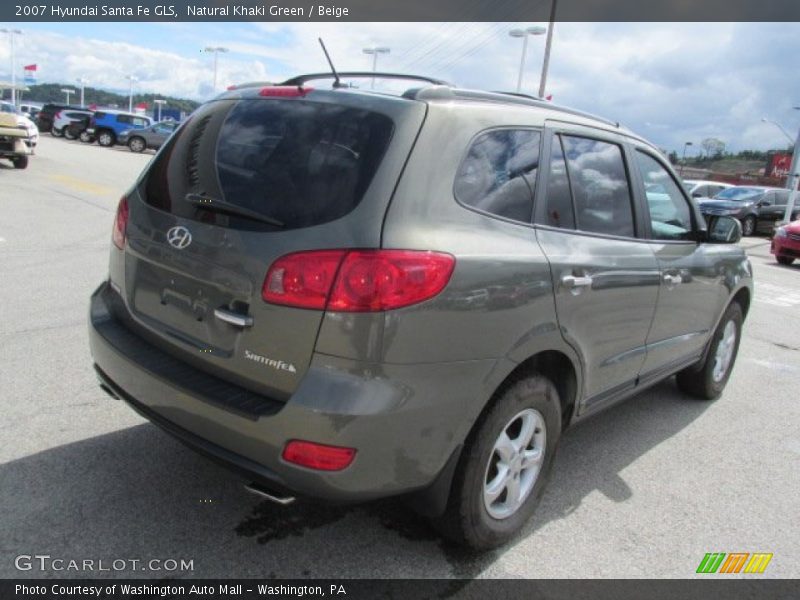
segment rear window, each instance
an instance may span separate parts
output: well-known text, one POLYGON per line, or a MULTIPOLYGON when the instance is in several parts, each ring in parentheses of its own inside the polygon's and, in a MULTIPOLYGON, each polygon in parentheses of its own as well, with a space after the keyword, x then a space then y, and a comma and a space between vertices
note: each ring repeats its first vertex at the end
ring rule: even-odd
POLYGON ((232 228, 266 230, 303 228, 329 222, 347 214, 358 205, 378 168, 392 135, 393 123, 389 117, 367 110, 304 100, 249 99, 215 102, 199 109, 173 137, 154 161, 146 183, 145 198, 150 205, 183 217, 232 228), (209 207, 197 201, 198 197, 208 200, 209 207))

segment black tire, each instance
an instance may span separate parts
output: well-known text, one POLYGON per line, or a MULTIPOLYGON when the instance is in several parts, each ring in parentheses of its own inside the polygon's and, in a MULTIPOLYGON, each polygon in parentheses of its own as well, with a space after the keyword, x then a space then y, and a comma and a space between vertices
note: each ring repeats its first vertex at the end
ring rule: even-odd
POLYGON ((55 137, 63 137, 63 129, 61 130, 57 129, 54 124, 50 130, 51 135, 55 137))
POLYGON ((17 157, 13 161, 13 165, 15 169, 26 169, 28 165, 29 161, 29 157, 26 155, 22 155, 17 157))
POLYGON ((76 136, 72 133, 69 127, 65 127, 63 131, 63 134, 66 140, 75 140, 76 136))
POLYGON ((116 141, 115 136, 113 132, 109 130, 102 130, 96 133, 98 145, 105 147, 110 147, 114 145, 116 141))
POLYGON ((131 137, 127 144, 131 152, 140 153, 144 151, 147 147, 146 142, 141 136, 135 136, 131 137))
POLYGON ((90 143, 94 142, 92 137, 88 132, 84 130, 79 134, 78 139, 83 143, 90 143))
POLYGON ((731 374, 736 359, 741 338, 743 319, 742 309, 738 302, 732 302, 726 310, 711 340, 705 360, 678 373, 676 378, 679 388, 685 393, 696 398, 704 400, 714 400, 720 396, 731 374), (735 331, 735 341, 730 359, 723 376, 717 382, 714 377, 714 371, 716 363, 717 352, 729 321, 734 323, 735 331))
POLYGON ((483 413, 468 437, 457 468, 445 513, 433 522, 443 536, 452 541, 476 550, 487 550, 501 545, 514 537, 533 514, 548 480, 561 432, 561 411, 558 393, 551 381, 539 375, 533 375, 510 385, 489 409, 483 413), (545 427, 544 457, 532 488, 517 510, 508 516, 498 519, 489 514, 484 498, 484 485, 491 476, 492 462, 496 459, 495 444, 502 432, 507 431, 515 416, 528 409, 534 409, 543 419, 545 427))
POLYGON ((756 227, 756 220, 754 216, 751 215, 746 217, 741 221, 742 227, 742 236, 751 236, 755 233, 756 227))
POLYGON ((795 260, 793 257, 783 256, 776 256, 776 259, 779 264, 784 265, 791 265, 794 261, 795 260))

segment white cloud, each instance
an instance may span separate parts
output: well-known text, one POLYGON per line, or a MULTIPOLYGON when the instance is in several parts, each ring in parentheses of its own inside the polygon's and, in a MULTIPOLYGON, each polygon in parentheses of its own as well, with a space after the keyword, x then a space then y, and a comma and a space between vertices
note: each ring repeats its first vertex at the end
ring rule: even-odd
MULTIPOLYGON (((618 120, 667 149, 680 149, 686 140, 698 144, 705 136, 723 139, 731 149, 784 147, 785 138, 777 128, 759 122, 763 115, 780 122, 793 132, 800 123, 800 113, 791 109, 800 102, 800 83, 794 75, 793 64, 800 51, 800 24, 796 23, 560 23, 556 24, 547 92, 554 94, 554 101, 618 120)), ((219 61, 219 87, 236 81, 279 80, 298 73, 328 70, 316 38, 323 37, 338 70, 370 70, 372 61, 361 50, 375 44, 391 47, 391 54, 379 56, 379 69, 436 76, 469 87, 497 90, 514 90, 522 43, 507 36, 514 23, 301 23, 214 24, 214 43, 231 48, 219 61)), ((203 99, 210 95, 211 57, 200 53, 156 50, 129 42, 107 41, 91 35, 72 37, 32 30, 25 34, 25 46, 46 68, 39 73, 42 80, 70 82, 84 75, 96 86, 127 90, 126 74, 133 73, 140 79, 139 90, 203 99)), ((523 91, 536 94, 543 55, 544 35, 530 39, 523 91)), ((181 23, 168 25, 143 24, 151 38, 155 33, 188 40, 193 37, 198 25, 181 23)), ((7 49, 0 43, 0 64, 7 64, 7 49)))

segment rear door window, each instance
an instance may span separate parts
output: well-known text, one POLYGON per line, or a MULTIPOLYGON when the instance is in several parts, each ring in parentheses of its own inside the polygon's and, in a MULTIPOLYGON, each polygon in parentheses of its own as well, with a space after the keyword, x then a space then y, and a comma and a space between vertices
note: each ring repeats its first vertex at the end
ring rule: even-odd
POLYGON ((303 228, 330 222, 347 214, 358 205, 378 168, 392 136, 394 124, 388 116, 359 108, 302 100, 247 99, 210 103, 196 112, 185 125, 171 137, 166 148, 155 159, 146 183, 145 200, 151 205, 184 217, 231 228, 266 230, 303 228), (214 209, 205 207, 196 198, 207 198, 210 206, 221 199, 214 209))
POLYGON ((467 156, 462 163, 457 174, 454 187, 455 196, 461 203, 484 212, 521 222, 530 223, 533 209, 533 193, 539 162, 539 151, 541 136, 539 131, 523 129, 501 129, 486 132, 478 136, 471 145, 467 156))
POLYGON ((576 225, 579 230, 623 237, 635 237, 632 197, 621 146, 616 144, 595 139, 566 135, 561 135, 574 202, 576 225))

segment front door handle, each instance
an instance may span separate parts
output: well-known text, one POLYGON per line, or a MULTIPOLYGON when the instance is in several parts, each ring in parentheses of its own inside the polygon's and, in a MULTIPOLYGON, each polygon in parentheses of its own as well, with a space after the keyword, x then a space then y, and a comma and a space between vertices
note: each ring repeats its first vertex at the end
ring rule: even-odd
POLYGON ((575 293, 581 292, 580 288, 591 287, 593 281, 591 276, 579 276, 567 275, 562 277, 561 281, 564 286, 575 293))
POLYGON ((238 327, 243 328, 251 327, 253 324, 253 318, 250 316, 228 310, 221 308, 216 308, 214 312, 215 317, 225 322, 238 327))
POLYGON ((683 280, 680 274, 676 275, 668 274, 663 274, 663 280, 667 286, 672 286, 680 284, 684 281, 683 280))

